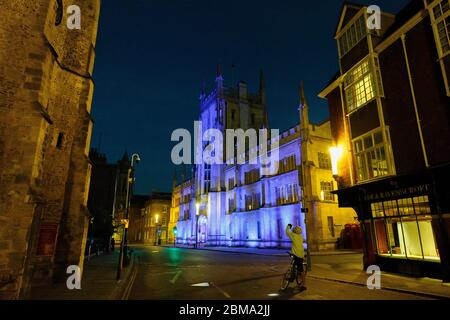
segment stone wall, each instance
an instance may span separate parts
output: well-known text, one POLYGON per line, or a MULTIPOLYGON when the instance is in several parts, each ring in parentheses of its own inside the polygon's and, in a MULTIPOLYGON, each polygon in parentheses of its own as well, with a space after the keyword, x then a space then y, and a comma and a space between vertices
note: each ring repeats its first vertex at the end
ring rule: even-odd
POLYGON ((90 172, 88 155, 92 126, 90 112, 93 90, 92 73, 100 5, 98 0, 77 0, 71 2, 81 8, 81 30, 71 30, 67 29, 67 3, 63 1, 63 15, 61 24, 55 25, 58 8, 56 0, 4 0, 0 13, 0 114, 0 299, 26 298, 33 287, 61 279, 68 265, 75 264, 82 266, 87 230, 88 213, 86 206, 90 172))

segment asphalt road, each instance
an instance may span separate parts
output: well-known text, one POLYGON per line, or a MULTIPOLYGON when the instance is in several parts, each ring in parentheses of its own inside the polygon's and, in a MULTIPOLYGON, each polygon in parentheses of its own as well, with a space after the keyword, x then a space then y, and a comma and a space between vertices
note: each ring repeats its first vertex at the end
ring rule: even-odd
MULTIPOLYGON (((328 300, 408 300, 425 299, 424 297, 387 290, 370 290, 366 287, 325 280, 313 279, 307 279, 307 290, 300 292, 293 283, 284 293, 279 291, 283 271, 287 269, 289 262, 289 257, 255 255, 174 248, 141 246, 134 248, 137 266, 125 298, 133 300, 223 300, 230 299, 234 300, 253 299, 258 300, 285 299, 328 300)), ((330 257, 314 257, 313 263, 321 263, 330 257)), ((347 255, 334 257, 334 259, 355 259, 347 255)))

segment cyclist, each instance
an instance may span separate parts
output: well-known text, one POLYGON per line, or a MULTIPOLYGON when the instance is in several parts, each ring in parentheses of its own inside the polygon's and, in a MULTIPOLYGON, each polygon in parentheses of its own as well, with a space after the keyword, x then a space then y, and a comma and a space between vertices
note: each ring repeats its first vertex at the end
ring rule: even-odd
POLYGON ((286 235, 290 238, 292 242, 292 246, 291 253, 294 258, 294 265, 297 269, 298 273, 300 273, 302 281, 301 290, 306 290, 305 284, 306 282, 306 274, 303 269, 304 253, 303 241, 302 230, 300 226, 296 226, 291 233, 292 225, 288 224, 286 231, 286 235))

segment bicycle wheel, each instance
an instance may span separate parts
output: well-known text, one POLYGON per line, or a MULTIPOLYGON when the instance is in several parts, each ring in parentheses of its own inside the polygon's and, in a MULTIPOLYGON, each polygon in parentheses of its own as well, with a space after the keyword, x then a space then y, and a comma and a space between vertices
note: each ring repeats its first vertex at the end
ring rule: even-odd
POLYGON ((289 284, 291 281, 292 272, 290 268, 283 276, 281 287, 282 292, 283 291, 286 290, 289 285, 289 284))
POLYGON ((296 282, 298 285, 302 285, 303 283, 302 279, 302 275, 298 270, 294 273, 296 273, 295 280, 296 278, 296 282))

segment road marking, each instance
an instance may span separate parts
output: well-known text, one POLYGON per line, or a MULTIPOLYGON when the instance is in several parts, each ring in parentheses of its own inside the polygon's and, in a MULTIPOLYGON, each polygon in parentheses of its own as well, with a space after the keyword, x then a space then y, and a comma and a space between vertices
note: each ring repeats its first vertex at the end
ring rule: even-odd
POLYGON ((230 299, 231 297, 230 295, 213 283, 213 282, 209 283, 213 286, 227 298, 230 299))
POLYGON ((193 287, 209 287, 210 284, 207 282, 203 282, 205 283, 200 283, 190 285, 193 287))
POLYGON ((137 276, 138 269, 137 266, 135 266, 133 272, 133 273, 130 280, 128 285, 127 285, 126 289, 122 298, 122 300, 128 300, 131 293, 132 288, 134 284, 135 280, 137 276))
POLYGON ((170 281, 170 283, 175 284, 175 283, 179 277, 181 275, 182 271, 178 271, 175 275, 170 281))

